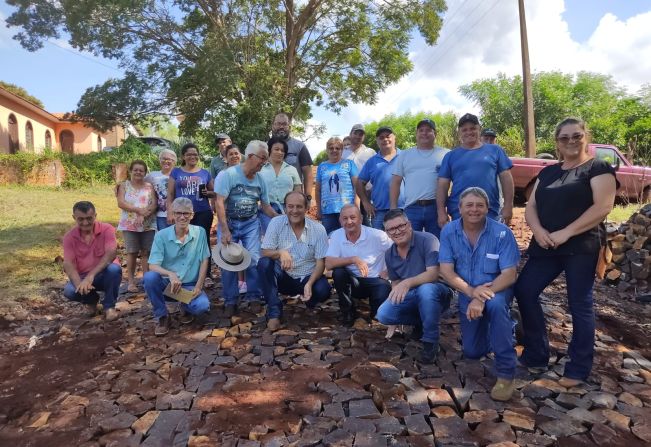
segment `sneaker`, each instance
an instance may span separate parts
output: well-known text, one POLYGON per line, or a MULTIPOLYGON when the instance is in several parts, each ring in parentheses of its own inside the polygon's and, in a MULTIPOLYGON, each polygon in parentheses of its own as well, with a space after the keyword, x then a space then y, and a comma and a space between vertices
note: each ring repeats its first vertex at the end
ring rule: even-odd
POLYGON ((498 401, 506 401, 510 400, 512 396, 515 389, 515 385, 514 380, 499 378, 498 377, 497 381, 491 391, 491 399, 498 401))
POLYGON ((566 388, 572 388, 580 385, 584 383, 583 381, 566 377, 562 377, 558 380, 558 384, 566 388))
POLYGON ((239 294, 246 294, 248 290, 246 281, 239 281, 238 286, 239 290, 239 294))
POLYGON ((420 362, 423 364, 433 364, 437 359, 438 354, 439 350, 439 346, 440 345, 428 342, 423 342, 423 345, 421 353, 421 357, 420 362))
POLYGON ((225 305, 224 311, 224 315, 226 318, 230 318, 235 315, 235 314, 237 310, 237 306, 233 304, 227 304, 229 305, 225 305))
POLYGON ((195 318, 194 315, 191 314, 182 309, 181 308, 180 313, 178 319, 180 323, 184 325, 189 324, 193 322, 195 318))
POLYGON ((268 329, 272 332, 276 331, 280 328, 281 324, 280 319, 278 318, 272 318, 268 320, 267 325, 267 329, 268 329))
POLYGON ((116 321, 119 317, 119 315, 115 308, 107 308, 105 312, 105 318, 107 322, 116 321))
POLYGON ((169 318, 167 315, 160 318, 155 328, 154 333, 157 336, 161 336, 165 335, 169 332, 169 328, 170 324, 169 318))

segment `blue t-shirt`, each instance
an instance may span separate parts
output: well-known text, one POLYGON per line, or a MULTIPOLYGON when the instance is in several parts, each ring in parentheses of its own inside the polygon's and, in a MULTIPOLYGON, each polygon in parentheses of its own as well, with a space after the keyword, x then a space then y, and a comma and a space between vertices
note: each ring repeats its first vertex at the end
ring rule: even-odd
POLYGON ((216 193, 225 198, 226 214, 228 218, 244 219, 252 217, 257 214, 258 210, 259 202, 269 204, 268 190, 265 182, 259 173, 256 172, 253 179, 247 179, 243 172, 241 164, 226 169, 220 177, 220 181, 216 189, 216 193))
POLYGON ((429 233, 420 231, 413 231, 413 235, 407 255, 404 259, 400 256, 397 250, 397 246, 394 243, 385 253, 385 262, 390 280, 402 280, 416 276, 426 271, 428 267, 439 266, 439 240, 433 235, 429 233))
POLYGON ((439 259, 440 264, 453 264, 455 272, 472 287, 478 286, 494 280, 503 271, 509 268, 517 267, 520 257, 520 253, 514 236, 508 226, 491 219, 486 219, 486 224, 473 249, 463 229, 462 219, 457 219, 444 226, 441 232, 439 259))
POLYGON ((198 197, 199 187, 202 184, 207 186, 210 182, 212 178, 207 170, 203 169, 193 173, 185 171, 180 167, 176 167, 171 171, 170 176, 175 182, 175 198, 184 197, 190 199, 193 204, 193 208, 194 212, 208 211, 212 211, 209 201, 203 197, 198 197))
POLYGON ((499 174, 513 167, 512 163, 501 146, 490 144, 483 144, 479 149, 466 149, 458 147, 447 153, 443 159, 438 178, 444 178, 452 181, 452 189, 447 202, 447 212, 455 219, 460 218, 459 205, 459 196, 466 189, 470 187, 481 187, 488 195, 490 207, 488 216, 494 219, 498 216, 500 208, 498 178, 499 174))
MULTIPOLYGON (((396 154, 389 162, 379 153, 370 158, 364 165, 359 175, 359 179, 365 182, 370 182, 373 186, 371 192, 371 200, 374 206, 378 210, 386 210, 390 209, 390 201, 389 196, 390 186, 393 175, 394 166, 402 151, 398 150, 396 154)), ((398 208, 404 208, 404 180, 400 187, 400 192, 398 200, 398 208)))
POLYGON ((321 203, 321 214, 328 214, 339 213, 341 209, 345 204, 354 203, 355 195, 355 191, 353 183, 353 177, 357 177, 358 173, 358 169, 352 160, 342 160, 337 163, 323 162, 317 167, 316 182, 320 183, 321 203))

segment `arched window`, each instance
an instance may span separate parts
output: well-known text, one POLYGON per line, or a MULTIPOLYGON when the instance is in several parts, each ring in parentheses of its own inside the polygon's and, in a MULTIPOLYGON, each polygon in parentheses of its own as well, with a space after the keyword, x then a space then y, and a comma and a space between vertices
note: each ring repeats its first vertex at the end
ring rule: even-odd
POLYGON ((98 135, 97 138, 97 151, 100 152, 102 151, 102 139, 100 135, 98 135))
POLYGON ((62 151, 73 155, 74 149, 74 135, 72 131, 68 130, 63 130, 60 134, 60 143, 62 151))
POLYGON ((45 135, 45 148, 48 149, 52 149, 52 139, 51 134, 49 130, 46 130, 45 135))
POLYGON ((33 152, 34 150, 34 133, 32 125, 30 121, 28 121, 25 126, 26 145, 26 149, 33 152))
POLYGON ((10 153, 17 153, 19 149, 18 122, 14 114, 10 114, 8 118, 9 149, 10 153))

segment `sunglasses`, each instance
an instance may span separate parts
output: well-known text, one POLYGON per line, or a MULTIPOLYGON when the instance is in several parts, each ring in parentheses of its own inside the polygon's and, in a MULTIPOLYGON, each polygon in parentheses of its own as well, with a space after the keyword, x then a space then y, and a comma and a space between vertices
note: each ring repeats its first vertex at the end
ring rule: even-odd
POLYGON ((565 135, 557 137, 557 141, 563 144, 567 144, 571 142, 578 142, 582 140, 584 138, 585 134, 581 133, 577 133, 570 136, 565 135))

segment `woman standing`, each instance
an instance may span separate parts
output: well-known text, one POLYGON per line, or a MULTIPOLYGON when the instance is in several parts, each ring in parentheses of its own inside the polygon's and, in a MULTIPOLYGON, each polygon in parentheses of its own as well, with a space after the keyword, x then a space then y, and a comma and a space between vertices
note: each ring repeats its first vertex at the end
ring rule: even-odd
POLYGON ((546 369, 550 355, 544 317, 539 295, 561 272, 565 272, 568 304, 573 324, 573 335, 568 349, 569 361, 565 365, 564 375, 559 381, 560 386, 569 387, 578 385, 589 376, 593 364, 595 324, 592 293, 597 262, 601 244, 600 225, 613 207, 617 184, 613 167, 601 160, 593 158, 587 151, 590 138, 585 124, 582 120, 567 118, 558 125, 555 132, 556 147, 560 162, 546 167, 540 172, 526 207, 525 218, 533 233, 529 249, 529 258, 516 283, 515 292, 522 318, 524 337, 524 350, 520 362, 533 370, 546 369))
POLYGON ((127 257, 128 292, 137 292, 138 288, 135 279, 135 271, 138 254, 140 254, 143 274, 148 271, 148 258, 156 228, 155 212, 157 207, 156 195, 153 186, 144 180, 148 169, 144 161, 135 159, 129 166, 130 179, 125 181, 118 186, 117 197, 118 207, 122 210, 117 230, 122 230, 127 257))
MULTIPOLYGON (((172 170, 169 177, 168 186, 167 209, 171 209, 171 205, 175 198, 182 197, 190 199, 193 204, 194 216, 190 223, 204 228, 209 249, 210 251, 210 235, 213 219, 213 212, 209 198, 214 197, 213 186, 213 181, 208 171, 199 165, 200 155, 197 146, 193 143, 187 143, 181 148, 182 162, 181 167, 177 167, 172 170)), ((173 215, 168 214, 167 219, 168 224, 174 224, 173 215)), ((211 277, 210 268, 208 276, 211 277)))
POLYGON ((339 213, 344 204, 355 203, 355 193, 354 186, 357 180, 358 171, 356 166, 352 160, 342 160, 343 146, 342 140, 337 137, 331 137, 326 144, 326 151, 329 159, 318 165, 315 182, 315 192, 317 208, 317 217, 322 223, 328 234, 337 229, 341 228, 339 221, 339 213))
MULTIPOLYGON (((266 183, 268 188, 270 204, 278 214, 284 214, 284 199, 286 194, 291 191, 301 191, 302 183, 300 177, 296 168, 288 164, 284 160, 288 152, 288 146, 286 140, 275 137, 270 139, 267 143, 269 154, 269 162, 261 169, 260 174, 266 183)), ((263 236, 271 219, 260 210, 259 215, 261 225, 263 236)))
POLYGON ((169 226, 167 219, 167 192, 169 176, 177 161, 177 156, 174 151, 167 149, 163 149, 159 155, 160 170, 150 172, 145 178, 146 181, 152 184, 157 195, 158 201, 158 207, 156 215, 157 230, 161 230, 169 226))

